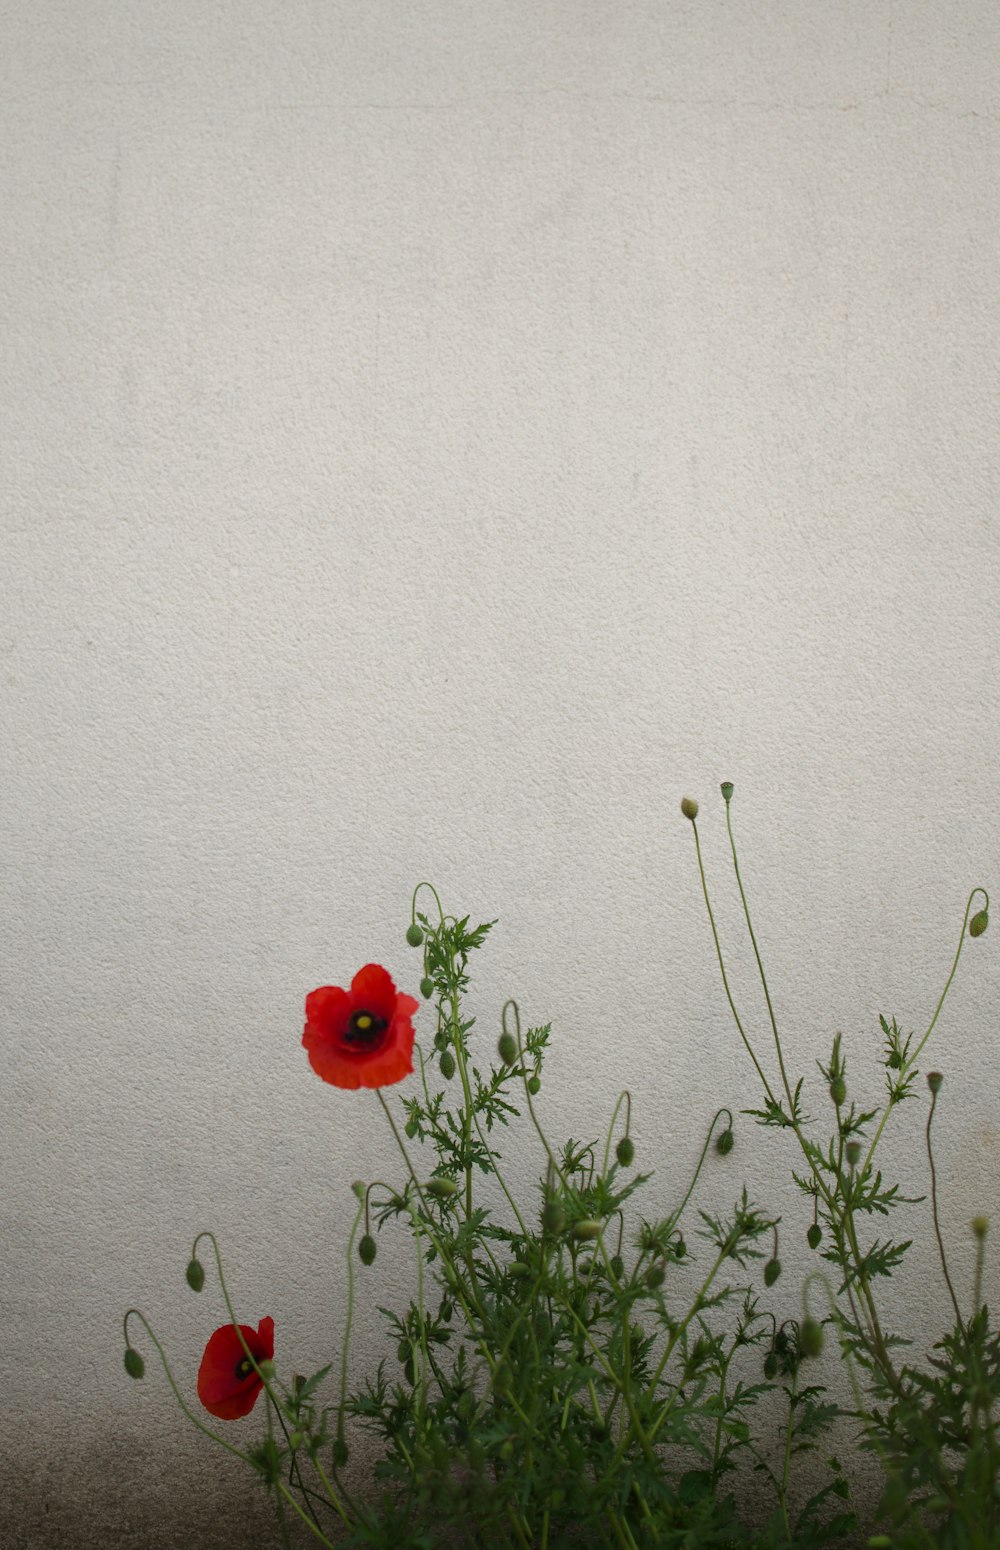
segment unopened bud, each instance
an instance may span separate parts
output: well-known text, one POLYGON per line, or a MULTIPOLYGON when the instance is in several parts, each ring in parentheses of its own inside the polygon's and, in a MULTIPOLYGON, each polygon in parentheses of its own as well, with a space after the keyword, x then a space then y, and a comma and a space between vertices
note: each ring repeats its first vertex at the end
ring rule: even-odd
POLYGON ((723 781, 720 788, 727 805, 732 798, 734 787, 732 781, 723 781))
POLYGON ((977 1239, 981 1240, 985 1238, 988 1231, 989 1222, 987 1217, 982 1215, 978 1215, 972 1219, 971 1225, 972 1230, 977 1239))
POLYGON ((768 1261, 765 1266, 764 1273, 764 1278, 765 1286, 769 1287, 773 1285, 779 1277, 781 1273, 781 1265, 780 1260, 775 1257, 768 1261))
POLYGON ((527 1081, 527 1090, 532 1096, 536 1096, 540 1090, 541 1086, 541 1079, 535 1074, 530 1077, 527 1081))
POLYGON ((809 1228, 807 1234, 807 1240, 810 1247, 815 1250, 819 1246, 822 1236, 822 1229, 818 1223, 813 1223, 809 1228))
POLYGON ((625 1136, 618 1143, 616 1149, 616 1156, 619 1164, 624 1167, 630 1166, 634 1160, 635 1152, 634 1144, 629 1136, 625 1136))
POLYGON ((822 1326, 811 1317, 807 1317, 802 1324, 800 1336, 800 1344, 802 1352, 805 1357, 814 1358, 819 1356, 823 1348, 824 1338, 822 1326))
POLYGON ((342 1468, 347 1464, 349 1455, 348 1447, 344 1439, 339 1437, 333 1442, 332 1455, 333 1463, 335 1468, 342 1468))
POLYGON ((731 1127, 728 1127, 720 1133, 716 1140, 716 1150, 719 1154, 724 1156, 729 1154, 733 1150, 734 1142, 734 1135, 731 1127))
POLYGON ((646 1277, 646 1284, 650 1289, 655 1290, 663 1285, 665 1278, 665 1269, 662 1262, 656 1262, 648 1271, 646 1277))
POLYGON ((861 1158, 862 1150, 861 1144, 856 1140, 852 1140, 847 1142, 845 1149, 846 1158, 849 1166, 852 1168, 856 1167, 861 1158))
POLYGON ((407 1138, 412 1139, 416 1137, 418 1130, 418 1123, 416 1119, 412 1117, 405 1123, 404 1130, 407 1138))
POLYGON ((985 908, 976 913, 972 918, 969 925, 969 933, 971 937, 977 938, 983 934, 987 928, 988 924, 988 913, 985 908))
POLYGON ((439 1060, 439 1065, 441 1073, 445 1080, 449 1082, 454 1075, 456 1067, 454 1055, 449 1049, 445 1049, 441 1054, 439 1060))
POLYGON ((429 999, 433 996, 434 990, 434 982, 430 977, 426 977, 421 980, 419 988, 424 999, 429 999))
POLYGON ((359 1257, 365 1266, 370 1266, 374 1263, 377 1252, 377 1246, 374 1238, 366 1232, 362 1237, 359 1243, 358 1250, 359 1257))
POLYGON ((593 1219, 582 1219, 574 1224, 571 1231, 574 1238, 580 1241, 591 1241, 599 1237, 602 1229, 600 1221, 593 1219))
POLYGON ((425 1186, 426 1191, 436 1198, 443 1201, 448 1200, 455 1196, 459 1188, 453 1179, 443 1176, 436 1176, 428 1180, 425 1186))
POLYGON ((935 1071, 928 1072, 926 1078, 928 1087, 932 1094, 937 1094, 940 1090, 943 1083, 943 1077, 942 1073, 935 1071))
POLYGON ((204 1268, 196 1258, 192 1258, 186 1269, 185 1275, 187 1283, 191 1289, 197 1293, 203 1290, 205 1278, 204 1268))
POLYGON ((364 1181, 356 1180, 351 1183, 351 1189, 358 1200, 363 1202, 365 1197, 366 1189, 364 1181))
POLYGON ((696 819, 699 808, 696 800, 685 796, 680 803, 682 814, 687 818, 692 821, 696 819))
POLYGON ((673 1249, 675 1257, 679 1260, 684 1258, 687 1252, 685 1241, 682 1236, 678 1236, 673 1242, 673 1249))
POLYGON ((837 1077, 830 1084, 829 1090, 832 1101, 839 1106, 845 1102, 847 1094, 846 1084, 843 1078, 837 1077))
POLYGON ((145 1367, 144 1360, 138 1351, 129 1345, 124 1354, 124 1365, 127 1373, 132 1379, 143 1379, 145 1367))
POLYGON ((561 1232, 565 1224, 565 1215, 562 1205, 558 1200, 553 1198, 546 1201, 541 1213, 541 1220, 543 1228, 548 1232, 557 1233, 561 1232))
POLYGON ((288 1440, 289 1447, 292 1452, 297 1451, 302 1445, 305 1439, 303 1435, 300 1431, 296 1430, 290 1433, 288 1440))
POLYGON ((424 933, 421 927, 415 921, 407 928, 406 935, 406 941, 410 946, 416 948, 423 944, 424 937, 424 933))
POLYGON ((763 1366, 764 1375, 766 1379, 772 1380, 777 1376, 778 1370, 778 1358, 775 1351, 771 1350, 765 1358, 763 1366))
POLYGON ((520 1279, 530 1275, 530 1266, 523 1261, 513 1260, 508 1268, 508 1272, 510 1276, 516 1279, 520 1279))
POLYGON ((511 1066, 518 1060, 518 1046, 514 1035, 508 1032, 504 1032, 500 1036, 497 1047, 500 1057, 504 1064, 511 1066))
POLYGON ((272 1383, 276 1375, 276 1369, 272 1359, 266 1358, 257 1363, 261 1378, 267 1383, 272 1383))

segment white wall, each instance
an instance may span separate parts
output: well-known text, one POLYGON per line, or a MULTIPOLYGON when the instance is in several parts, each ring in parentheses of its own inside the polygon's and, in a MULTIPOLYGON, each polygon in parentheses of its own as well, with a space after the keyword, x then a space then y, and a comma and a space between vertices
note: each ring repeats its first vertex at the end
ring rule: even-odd
MULTIPOLYGON (((684 1182, 716 1103, 749 1104, 752 1072, 728 1023, 679 796, 703 799, 705 847, 743 1000, 761 1014, 733 900, 717 781, 732 778, 744 865, 795 1068, 809 1074, 838 1027, 870 1089, 877 1011, 925 1027, 951 962, 969 887, 998 876, 997 206, 1000 18, 988 0, 526 0, 515 2, 269 0, 7 3, 0 28, 3 244, 2 974, 4 1031, 0 1301, 7 1312, 4 1543, 21 1546, 257 1544, 231 1501, 243 1479, 191 1440, 158 1375, 130 1386, 121 1370, 120 1311, 135 1301, 154 1318, 189 1389, 219 1298, 193 1299, 181 1279, 194 1230, 218 1229, 244 1317, 273 1313, 289 1371, 338 1353, 350 1180, 397 1168, 373 1099, 323 1088, 299 1048, 304 992, 378 958, 413 989, 414 963, 402 941, 412 885, 429 875, 452 909, 501 918, 476 987, 481 1036, 491 1046, 506 996, 557 1030, 543 1106, 556 1134, 597 1132, 623 1080, 638 1090, 636 1136, 664 1204, 684 1182)), ((941 1193, 962 1287, 969 1281, 968 1217, 994 1206, 998 1176, 997 938, 989 933, 964 959, 932 1051, 947 1077, 940 1114, 941 1193)), ((795 1312, 805 1212, 778 1177, 791 1154, 743 1122, 731 1172, 707 1184, 726 1199, 744 1167, 761 1202, 788 1213, 784 1307, 795 1312)), ((929 1340, 948 1319, 947 1295, 929 1252, 904 1285, 929 1340)), ((900 1121, 896 1160, 921 1194, 923 1097, 900 1121)), ((387 1249, 373 1302, 401 1295, 410 1269, 387 1249)), ((358 1371, 380 1336, 364 1317, 358 1371)), ((528 1185, 539 1159, 527 1148, 514 1166, 528 1185)))

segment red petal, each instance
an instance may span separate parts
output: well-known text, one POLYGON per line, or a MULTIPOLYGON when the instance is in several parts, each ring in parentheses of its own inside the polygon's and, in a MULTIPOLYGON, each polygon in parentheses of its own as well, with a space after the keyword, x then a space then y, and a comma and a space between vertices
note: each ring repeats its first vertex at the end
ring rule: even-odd
POLYGON ((347 992, 339 987, 326 986, 318 988, 307 995, 305 1005, 306 1017, 307 1021, 332 1032, 342 1031, 349 1020, 351 1012, 351 1001, 347 992))
POLYGON ((367 963, 354 977, 351 984, 351 999, 354 1004, 374 1013, 388 1022, 393 1016, 396 1005, 396 988, 390 975, 381 965, 367 963))

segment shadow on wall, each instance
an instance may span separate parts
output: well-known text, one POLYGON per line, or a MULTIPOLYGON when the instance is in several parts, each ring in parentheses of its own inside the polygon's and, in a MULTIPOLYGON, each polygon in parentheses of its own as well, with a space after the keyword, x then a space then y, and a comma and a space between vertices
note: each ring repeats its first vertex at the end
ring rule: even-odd
POLYGON ((134 1438, 123 1434, 88 1443, 87 1451, 66 1449, 62 1455, 3 1467, 5 1488, 0 1499, 0 1542, 6 1550, 275 1550, 280 1543, 273 1507, 263 1488, 254 1489, 242 1467, 223 1459, 218 1463, 215 1481, 175 1460, 160 1460, 138 1448, 134 1438))

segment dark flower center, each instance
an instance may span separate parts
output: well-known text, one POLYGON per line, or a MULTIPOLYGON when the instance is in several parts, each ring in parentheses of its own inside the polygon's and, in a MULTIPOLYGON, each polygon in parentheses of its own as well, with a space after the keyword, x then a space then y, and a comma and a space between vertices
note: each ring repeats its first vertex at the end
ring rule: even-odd
POLYGON ((253 1365, 249 1358, 244 1356, 235 1368, 235 1376, 238 1381, 242 1381, 253 1372, 253 1365))
POLYGON ((365 1009, 358 1009, 352 1015, 343 1036, 346 1043, 364 1050, 373 1048, 379 1041, 388 1025, 386 1020, 365 1009))

